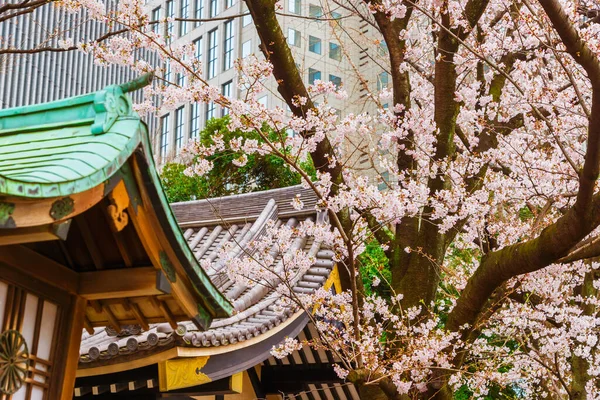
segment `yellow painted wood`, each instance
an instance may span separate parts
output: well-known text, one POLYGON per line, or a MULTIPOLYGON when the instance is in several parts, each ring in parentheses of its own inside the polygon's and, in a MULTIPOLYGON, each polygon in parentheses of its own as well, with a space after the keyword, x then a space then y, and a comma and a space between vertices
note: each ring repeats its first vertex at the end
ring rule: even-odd
POLYGON ((323 287, 326 291, 330 290, 332 286, 335 288, 335 292, 339 294, 340 293, 342 292, 342 287, 341 283, 340 276, 337 264, 336 263, 323 287))
POLYGON ((111 218, 111 226, 113 230, 119 232, 128 224, 128 215, 125 211, 130 203, 130 199, 128 195, 124 181, 121 180, 108 196, 111 203, 107 209, 108 213, 111 218))
POLYGON ((161 392, 165 392, 171 390, 186 388, 195 386, 210 382, 212 380, 200 370, 205 366, 208 361, 209 357, 205 357, 185 358, 167 360, 158 364, 159 368, 159 387, 161 392))

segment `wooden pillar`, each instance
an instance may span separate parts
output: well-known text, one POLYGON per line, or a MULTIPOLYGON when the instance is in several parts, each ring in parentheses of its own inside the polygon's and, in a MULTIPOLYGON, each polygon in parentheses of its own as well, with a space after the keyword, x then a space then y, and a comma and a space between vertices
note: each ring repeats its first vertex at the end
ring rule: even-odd
POLYGON ((54 381, 60 383, 51 390, 49 398, 53 399, 68 400, 72 400, 77 368, 79 359, 79 353, 82 333, 84 326, 84 317, 87 300, 78 296, 72 296, 71 304, 65 316, 64 323, 61 323, 61 330, 58 345, 58 362, 54 365, 61 365, 65 367, 58 371, 54 371, 60 375, 60 379, 54 381))

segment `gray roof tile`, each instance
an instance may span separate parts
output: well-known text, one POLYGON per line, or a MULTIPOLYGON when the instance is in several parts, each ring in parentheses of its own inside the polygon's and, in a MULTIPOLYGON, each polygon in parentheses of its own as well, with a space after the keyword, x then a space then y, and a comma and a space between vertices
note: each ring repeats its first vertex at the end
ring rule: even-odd
MULTIPOLYGON (((219 257, 219 250, 228 243, 234 243, 230 250, 235 257, 253 252, 247 244, 265 235, 268 220, 276 220, 278 224, 296 225, 307 218, 320 221, 322 217, 316 212, 317 197, 309 190, 297 186, 293 187, 213 199, 171 204, 173 209, 191 249, 199 260, 211 260, 207 272, 217 286, 235 306, 236 314, 230 317, 214 320, 209 330, 202 332, 191 322, 182 322, 176 333, 168 324, 151 325, 150 330, 139 334, 122 337, 109 336, 104 329, 97 329, 93 335, 83 332, 80 354, 80 363, 112 359, 117 356, 183 341, 188 346, 204 347, 223 346, 247 340, 265 333, 287 320, 299 309, 296 305, 290 305, 273 289, 279 282, 273 280, 267 285, 257 285, 250 287, 231 281, 223 271, 224 264, 219 257), (306 207, 299 211, 294 209, 290 203, 298 193, 306 207)), ((325 282, 334 265, 332 251, 323 248, 311 238, 297 238, 294 243, 294 248, 301 248, 315 256, 317 260, 307 273, 292 278, 294 292, 311 293, 325 282)), ((274 261, 270 268, 282 270, 281 255, 274 251, 274 261)))

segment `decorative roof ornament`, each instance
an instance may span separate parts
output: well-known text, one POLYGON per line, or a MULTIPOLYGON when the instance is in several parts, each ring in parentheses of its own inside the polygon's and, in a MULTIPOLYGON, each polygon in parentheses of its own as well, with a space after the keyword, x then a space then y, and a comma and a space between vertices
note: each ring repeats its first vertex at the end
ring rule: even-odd
POLYGON ((92 134, 97 135, 107 132, 118 118, 129 117, 137 118, 137 116, 133 111, 132 105, 130 100, 126 93, 139 89, 149 84, 153 78, 152 74, 148 73, 135 80, 122 85, 112 85, 107 87, 103 90, 96 92, 93 107, 96 114, 95 120, 91 128, 92 134))

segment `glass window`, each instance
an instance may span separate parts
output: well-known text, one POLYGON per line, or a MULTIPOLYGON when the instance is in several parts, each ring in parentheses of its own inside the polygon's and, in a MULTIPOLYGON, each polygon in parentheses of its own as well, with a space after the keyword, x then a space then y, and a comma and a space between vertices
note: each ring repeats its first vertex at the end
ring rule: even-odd
POLYGON ((301 0, 288 0, 288 12, 294 14, 300 15, 301 13, 301 0))
POLYGON ((176 149, 179 150, 182 148, 183 142, 183 133, 184 121, 183 117, 184 113, 184 108, 180 106, 175 112, 175 141, 176 149))
POLYGON ((194 139, 198 138, 200 130, 200 106, 201 104, 196 102, 191 105, 190 122, 190 138, 194 139))
MULTIPOLYGON (((168 0, 166 3, 166 13, 168 18, 170 18, 175 19, 174 2, 173 0, 168 0)), ((174 22, 172 21, 167 23, 167 42, 170 42, 174 33, 174 22)))
POLYGON ((167 60, 165 63, 165 69, 164 76, 165 84, 168 86, 171 80, 171 74, 172 76, 171 69, 170 60, 167 60))
POLYGON ((387 56, 388 52, 388 49, 387 44, 385 41, 381 41, 379 45, 378 52, 380 56, 387 56))
POLYGON ((217 73, 217 52, 218 48, 217 35, 217 28, 208 33, 208 56, 207 73, 208 79, 215 77, 217 73))
POLYGON ((227 9, 231 7, 235 4, 235 0, 226 0, 225 3, 225 8, 227 9))
POLYGON ((309 17, 319 19, 323 16, 323 12, 322 7, 316 5, 310 4, 309 7, 309 17))
POLYGON ((198 61, 203 62, 203 39, 204 38, 200 37, 198 39, 194 40, 193 44, 195 45, 195 56, 198 61))
POLYGON ((234 36, 234 32, 233 28, 234 20, 230 20, 224 23, 224 61, 223 70, 225 71, 231 69, 233 66, 234 36))
POLYGON ((378 190, 381 191, 388 189, 388 184, 390 180, 389 171, 386 171, 382 172, 380 177, 379 179, 378 190))
POLYGON ((329 58, 339 61, 341 61, 341 46, 333 42, 329 42, 329 58))
POLYGON ((161 118, 161 125, 160 148, 160 156, 163 160, 166 158, 168 151, 170 124, 170 115, 168 114, 161 118))
MULTIPOLYGON (((181 1, 180 6, 180 18, 184 19, 188 19, 189 17, 189 0, 179 0, 181 1)), ((179 30, 179 36, 184 36, 188 31, 188 25, 187 21, 180 21, 179 30)))
POLYGON ((293 46, 300 47, 300 32, 294 29, 290 28, 288 28, 288 34, 287 41, 289 45, 293 46))
POLYGON ((309 68, 309 84, 314 84, 315 79, 316 80, 320 80, 321 78, 321 72, 315 69, 311 68, 309 68))
POLYGON ((185 86, 186 81, 186 77, 185 74, 181 73, 177 73, 177 85, 181 87, 185 86))
MULTIPOLYGON (((194 16, 195 14, 195 19, 199 19, 199 20, 204 18, 204 0, 195 0, 195 9, 194 16)), ((198 21, 194 23, 196 27, 202 24, 202 22, 198 21)))
POLYGON ((210 0, 210 17, 213 18, 217 16, 219 11, 219 1, 217 0, 210 0))
POLYGON ((321 54, 321 39, 318 38, 313 36, 309 36, 309 51, 310 51, 317 54, 321 54))
POLYGON ((246 58, 247 57, 252 53, 252 42, 250 39, 242 44, 242 58, 246 58))
POLYGON ((339 88, 341 86, 342 82, 342 81, 341 77, 340 77, 333 75, 330 74, 329 77, 329 81, 335 84, 335 86, 339 88))
POLYGON ((152 22, 154 22, 152 26, 152 31, 158 34, 159 32, 160 23, 159 23, 161 16, 161 9, 162 8, 158 7, 152 10, 152 22))
POLYGON ((331 13, 331 17, 337 21, 335 21, 338 25, 341 24, 341 19, 342 15, 340 13, 333 11, 331 13))
POLYGON ((243 12, 244 16, 242 18, 242 26, 245 27, 252 23, 252 18, 250 14, 249 15, 249 11, 246 6, 243 8, 243 12))
MULTIPOLYGON (((228 98, 231 98, 232 94, 232 81, 229 81, 222 85, 222 95, 228 98)), ((228 115, 229 113, 229 108, 223 106, 222 111, 222 116, 228 115)))
POLYGON ((384 88, 386 88, 388 87, 389 79, 389 75, 387 72, 383 72, 378 75, 377 88, 377 90, 380 91, 384 88))
POLYGON ((206 120, 207 122, 211 119, 215 117, 215 114, 216 106, 214 102, 215 101, 211 101, 207 104, 206 115, 206 120))
POLYGON ((260 104, 266 108, 267 108, 268 104, 268 96, 266 95, 261 97, 256 101, 260 104))

